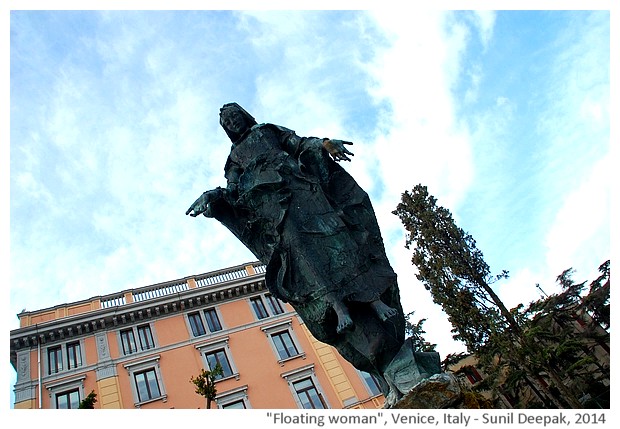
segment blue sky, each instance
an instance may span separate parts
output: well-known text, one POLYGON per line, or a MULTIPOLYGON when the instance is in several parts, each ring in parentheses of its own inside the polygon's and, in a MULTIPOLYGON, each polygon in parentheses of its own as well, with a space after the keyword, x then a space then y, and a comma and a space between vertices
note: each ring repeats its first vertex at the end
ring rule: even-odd
POLYGON ((371 197, 399 283, 405 312, 415 310, 417 318, 426 318, 427 340, 438 344, 441 355, 464 349, 451 340, 449 323, 416 278, 400 221, 391 213, 403 192, 422 182, 452 212, 459 226, 474 236, 493 272, 510 271, 511 278, 497 285, 497 291, 509 307, 538 298, 537 282, 549 293, 556 291, 555 276, 573 266, 576 280, 594 280, 599 264, 610 258, 610 14, 606 11, 449 11, 380 9, 371 11, 163 11, 159 12, 103 11, 12 11, 10 15, 10 277, 6 315, 9 329, 19 327, 16 314, 230 266, 256 259, 223 227, 213 219, 185 217, 185 209, 205 190, 225 184, 223 168, 230 144, 218 123, 219 108, 226 102, 238 101, 260 122, 272 122, 295 130, 300 135, 338 138, 353 141, 354 160, 344 165, 371 197))

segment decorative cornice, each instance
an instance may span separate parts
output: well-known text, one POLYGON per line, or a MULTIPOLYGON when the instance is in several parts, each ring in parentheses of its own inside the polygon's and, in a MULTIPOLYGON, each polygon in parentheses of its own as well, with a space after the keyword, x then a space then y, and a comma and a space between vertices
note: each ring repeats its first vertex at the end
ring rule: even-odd
POLYGON ((281 374, 281 377, 287 380, 292 376, 296 376, 302 373, 314 374, 315 372, 315 367, 314 363, 313 363, 297 368, 296 368, 281 374))
POLYGON ((86 374, 82 374, 80 375, 71 377, 48 383, 44 387, 48 390, 53 390, 59 387, 64 386, 70 384, 75 384, 79 383, 83 385, 83 383, 86 377, 86 374))
POLYGON ((224 346, 228 347, 230 336, 223 336, 215 338, 210 339, 194 344, 194 346, 197 350, 202 351, 206 349, 217 347, 224 346))
POLYGON ((105 366, 101 366, 96 369, 96 377, 97 381, 99 381, 103 379, 113 377, 117 375, 116 369, 116 365, 111 363, 105 366))
POLYGON ((268 335, 274 332, 274 331, 292 327, 292 318, 288 318, 269 325, 261 326, 261 330, 267 335, 268 335))
POLYGON ((153 355, 155 356, 150 356, 142 359, 130 362, 123 364, 123 367, 129 371, 134 367, 138 367, 142 365, 154 363, 158 363, 160 361, 161 357, 160 355, 153 355))
POLYGON ((194 308, 199 308, 238 299, 244 296, 259 293, 266 290, 263 273, 236 279, 217 284, 189 289, 178 293, 137 302, 82 313, 12 330, 10 336, 11 361, 15 367, 17 365, 15 352, 21 349, 34 347, 39 344, 44 344, 65 341, 71 338, 95 334, 95 333, 171 315, 194 308))
POLYGON ((35 386, 31 384, 26 385, 18 387, 17 384, 14 390, 15 399, 14 402, 16 404, 23 401, 35 399, 36 393, 35 386))

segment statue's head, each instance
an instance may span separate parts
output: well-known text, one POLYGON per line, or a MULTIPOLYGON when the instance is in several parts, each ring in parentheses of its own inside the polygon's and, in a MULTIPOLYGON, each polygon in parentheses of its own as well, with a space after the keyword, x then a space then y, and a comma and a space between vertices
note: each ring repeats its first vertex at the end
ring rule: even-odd
POLYGON ((241 106, 236 103, 226 103, 220 110, 220 124, 223 128, 233 143, 236 143, 243 135, 247 131, 253 126, 257 124, 256 120, 246 111, 241 106))

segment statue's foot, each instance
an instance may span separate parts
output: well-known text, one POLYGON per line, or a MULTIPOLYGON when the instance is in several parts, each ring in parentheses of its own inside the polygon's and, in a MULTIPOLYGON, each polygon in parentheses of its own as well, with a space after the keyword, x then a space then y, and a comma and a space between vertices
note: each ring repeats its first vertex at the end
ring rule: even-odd
POLYGON ((388 306, 380 300, 376 300, 371 303, 372 310, 373 309, 377 315, 382 321, 386 321, 390 318, 395 316, 398 314, 397 310, 393 308, 388 306))
POLYGON ((339 334, 352 330, 353 326, 353 321, 350 315, 347 307, 344 302, 343 302, 333 294, 329 294, 325 296, 328 303, 329 303, 336 314, 337 318, 337 322, 336 331, 339 334))
POLYGON ((337 329, 336 329, 338 334, 344 333, 345 332, 350 331, 353 326, 353 322, 351 318, 348 314, 344 314, 346 315, 339 316, 338 321, 337 329))

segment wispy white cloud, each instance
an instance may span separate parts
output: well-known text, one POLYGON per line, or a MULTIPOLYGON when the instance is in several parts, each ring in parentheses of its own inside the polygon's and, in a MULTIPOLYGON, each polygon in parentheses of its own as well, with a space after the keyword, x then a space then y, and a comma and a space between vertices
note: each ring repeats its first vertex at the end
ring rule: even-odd
POLYGON ((477 34, 484 49, 486 49, 493 36, 493 32, 495 25, 496 15, 496 11, 486 10, 477 10, 472 12, 474 25, 476 26, 477 30, 477 34))
MULTIPOLYGON (((605 58, 605 48, 596 43, 606 32, 601 14, 588 23, 578 22, 581 33, 565 35, 565 43, 547 49, 567 52, 557 62, 556 86, 539 89, 551 104, 520 105, 518 97, 505 91, 484 95, 485 83, 498 77, 470 50, 479 45, 491 53, 497 36, 495 13, 395 12, 386 8, 368 12, 272 12, 142 13, 113 12, 85 14, 89 24, 74 34, 70 24, 62 44, 55 45, 53 39, 68 16, 59 11, 55 23, 24 13, 11 22, 15 33, 12 66, 20 69, 12 84, 15 111, 11 145, 12 231, 11 311, 34 309, 199 273, 255 259, 227 230, 212 219, 186 217, 185 210, 202 191, 224 184, 223 167, 230 144, 218 123, 219 108, 224 102, 239 101, 261 122, 273 122, 296 130, 300 134, 354 140, 354 160, 343 165, 372 196, 392 264, 398 273, 404 307, 430 319, 426 326, 430 342, 441 342, 442 354, 454 351, 446 337, 450 327, 416 278, 399 220, 391 213, 403 192, 422 182, 467 226, 481 220, 489 235, 508 237, 500 261, 516 258, 510 245, 527 239, 498 231, 522 220, 503 215, 520 200, 529 201, 539 182, 519 182, 515 165, 506 164, 514 153, 505 151, 516 144, 510 139, 526 108, 534 108, 540 122, 530 124, 536 133, 559 144, 569 131, 571 146, 579 136, 603 137, 608 124, 606 76, 581 78, 605 58), (492 195, 484 210, 473 210, 465 202, 492 195), (481 186, 479 179, 495 169, 506 173, 494 175, 481 186), (464 107, 475 109, 476 119, 465 120, 464 107), (487 95, 494 101, 488 110, 478 107, 487 95), (39 73, 45 74, 45 84, 38 87, 39 73)), ((531 219, 532 225, 547 225, 549 250, 535 266, 515 271, 507 301, 537 295, 518 284, 531 283, 541 276, 539 264, 559 265, 568 258, 581 258, 581 244, 605 230, 604 216, 589 216, 601 226, 582 230, 572 246, 561 241, 580 218, 570 219, 574 209, 604 200, 603 162, 583 173, 551 208, 537 207, 541 219, 531 219), (551 252, 562 247, 567 255, 551 252)), ((548 165, 542 178, 563 172, 532 143, 533 156, 541 157, 536 165, 548 165)), ((548 184, 559 190, 563 175, 548 184)))
POLYGON ((576 188, 566 193, 553 219, 552 224, 545 238, 547 266, 550 271, 559 274, 567 268, 576 268, 579 276, 583 276, 583 280, 595 280, 598 266, 605 261, 598 258, 611 256, 604 251, 610 248, 610 202, 611 164, 609 158, 603 158, 590 169, 588 177, 576 188))
MULTIPOLYGON (((606 12, 584 13, 578 12, 564 15, 573 25, 559 25, 560 31, 552 34, 547 44, 531 46, 532 56, 525 75, 528 80, 511 90, 511 85, 494 86, 501 89, 490 108, 477 113, 477 118, 472 122, 477 146, 485 149, 476 151, 477 170, 481 179, 493 177, 493 180, 477 180, 474 190, 492 210, 479 212, 479 225, 475 224, 490 252, 490 260, 508 265, 494 268, 511 270, 512 277, 505 287, 500 285, 500 295, 513 302, 518 301, 521 290, 523 302, 539 295, 533 286, 540 282, 548 293, 556 291, 555 277, 567 268, 574 267, 585 275, 583 280, 589 279, 607 256, 610 236, 608 203, 610 183, 604 176, 604 166, 609 164, 609 124, 608 120, 609 74, 608 16, 606 12)), ((484 78, 490 80, 489 69, 484 78)))
POLYGON ((373 71, 377 85, 372 94, 389 103, 389 109, 381 128, 386 131, 376 153, 385 182, 390 184, 383 197, 394 203, 403 191, 423 180, 452 202, 458 200, 469 182, 471 173, 467 132, 460 127, 455 117, 454 100, 451 91, 459 76, 461 60, 465 48, 467 29, 451 15, 432 13, 392 14, 378 11, 375 16, 379 24, 390 36, 391 46, 384 50, 373 65, 373 71))
POLYGON ((596 12, 589 14, 571 14, 570 19, 577 25, 566 27, 557 39, 558 53, 551 63, 550 83, 547 95, 548 106, 542 111, 537 130, 550 144, 544 153, 545 171, 544 188, 551 203, 551 216, 545 240, 547 267, 557 274, 571 266, 584 273, 593 273, 604 260, 593 260, 602 257, 607 257, 605 249, 609 249, 610 231, 609 203, 611 183, 608 173, 610 165, 609 139, 610 135, 609 120, 609 16, 607 12, 596 12))

